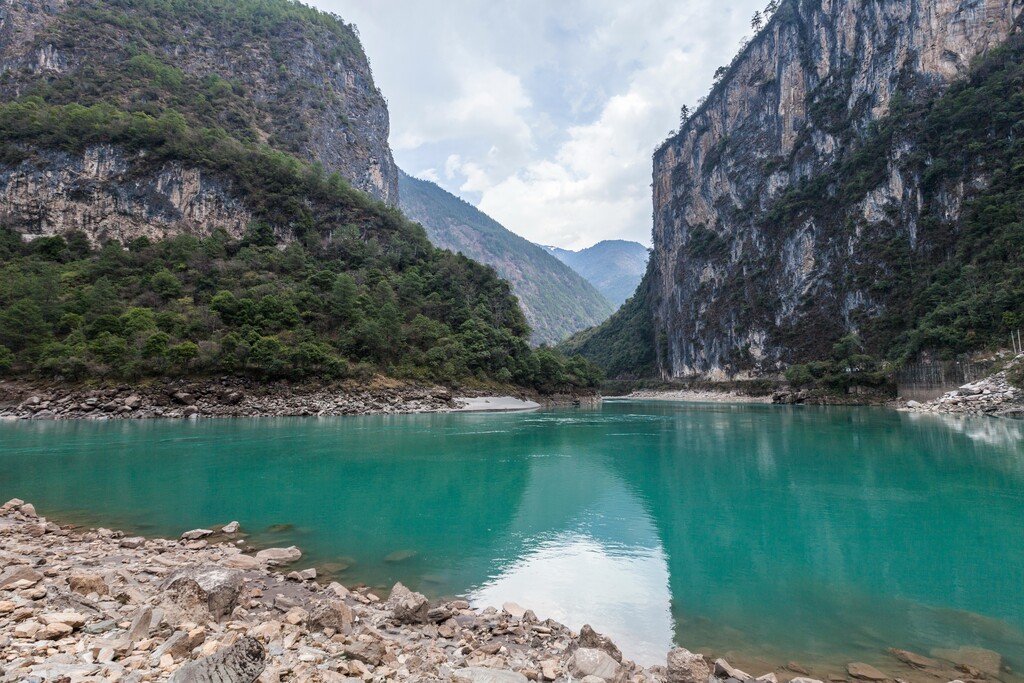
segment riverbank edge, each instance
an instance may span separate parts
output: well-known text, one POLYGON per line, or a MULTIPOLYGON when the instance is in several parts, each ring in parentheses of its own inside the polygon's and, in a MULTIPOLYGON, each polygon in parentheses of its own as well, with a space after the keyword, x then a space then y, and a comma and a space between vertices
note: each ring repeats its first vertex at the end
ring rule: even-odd
POLYGON ((676 666, 641 666, 624 658, 613 642, 586 626, 577 632, 512 603, 475 610, 464 600, 431 601, 397 583, 386 599, 364 586, 343 587, 339 582, 318 583, 316 569, 295 570, 301 565, 301 550, 294 548, 248 548, 237 521, 220 528, 185 531, 180 539, 131 537, 117 530, 59 525, 38 515, 33 505, 12 498, 0 511, 0 683, 28 680, 97 681, 226 681, 350 683, 391 680, 449 680, 464 683, 566 682, 596 675, 589 683, 707 683, 707 676, 685 676, 678 664, 698 660, 710 671, 707 661, 684 650, 673 650, 676 666), (220 678, 202 677, 215 669, 220 678))
POLYGON ((450 386, 376 377, 363 381, 351 380, 329 383, 260 382, 246 378, 223 377, 214 379, 166 379, 140 383, 91 383, 75 384, 17 379, 0 380, 0 419, 68 420, 236 417, 280 417, 403 414, 462 412, 464 402, 485 397, 506 397, 542 406, 599 405, 602 397, 596 392, 586 392, 546 394, 510 385, 450 386))
MULTIPOLYGON (((613 642, 586 625, 577 632, 513 603, 476 609, 461 599, 433 601, 396 583, 386 599, 361 584, 347 587, 302 566, 300 548, 251 548, 239 523, 184 532, 179 539, 132 537, 116 530, 61 525, 40 516, 32 505, 12 498, 0 511, 0 683, 28 680, 97 681, 204 681, 214 667, 229 681, 340 683, 437 680, 477 683, 723 683, 823 683, 794 661, 755 678, 722 659, 677 647, 667 652, 666 663, 643 666, 624 658, 613 642)), ((848 664, 845 676, 821 675, 829 683, 876 681, 945 681, 969 683, 1004 673, 997 653, 965 647, 968 656, 996 660, 995 670, 983 670, 969 662, 941 661, 891 648, 887 674, 859 661, 848 664)))

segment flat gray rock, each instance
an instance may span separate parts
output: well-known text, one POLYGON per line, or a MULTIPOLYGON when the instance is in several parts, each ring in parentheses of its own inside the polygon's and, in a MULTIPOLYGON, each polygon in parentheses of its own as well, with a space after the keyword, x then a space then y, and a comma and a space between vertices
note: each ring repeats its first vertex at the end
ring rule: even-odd
POLYGON ((505 670, 494 669, 483 667, 469 667, 454 671, 452 675, 454 680, 466 683, 528 683, 526 676, 516 672, 505 670))

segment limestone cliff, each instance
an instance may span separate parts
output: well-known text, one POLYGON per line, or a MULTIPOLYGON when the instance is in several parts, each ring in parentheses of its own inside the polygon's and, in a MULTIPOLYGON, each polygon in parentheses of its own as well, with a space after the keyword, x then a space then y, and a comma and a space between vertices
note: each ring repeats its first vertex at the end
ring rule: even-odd
POLYGON ((646 283, 658 366, 663 376, 729 376, 775 372, 786 364, 817 358, 836 338, 882 316, 899 293, 878 284, 885 276, 885 264, 872 255, 879 244, 894 240, 911 255, 933 247, 921 233, 920 217, 926 208, 955 221, 968 194, 987 183, 985 177, 955 179, 929 194, 922 191, 922 176, 901 163, 917 150, 901 142, 869 152, 884 158, 882 174, 861 179, 862 190, 846 198, 836 216, 790 206, 779 211, 793 188, 816 187, 822 197, 835 197, 839 189, 829 178, 838 164, 858 153, 873 124, 905 100, 935 97, 968 73, 972 60, 1004 42, 1018 26, 1022 0, 786 0, 767 26, 749 43, 685 125, 656 151, 653 164, 654 216, 652 267, 646 283))
POLYGON ((386 104, 375 84, 354 28, 334 17, 295 3, 212 0, 203 3, 165 2, 150 0, 0 0, 0 101, 36 96, 51 104, 110 104, 127 111, 155 114, 170 108, 183 113, 192 125, 223 128, 241 140, 258 141, 322 165, 327 174, 337 172, 353 186, 394 207, 398 200, 398 173, 388 144, 389 122, 386 104))
POLYGON ((82 154, 42 150, 20 163, 0 166, 0 225, 15 226, 27 239, 82 230, 96 243, 114 239, 124 244, 141 237, 157 240, 180 234, 207 236, 217 229, 223 229, 234 238, 241 237, 253 216, 227 180, 189 164, 171 160, 151 169, 143 157, 128 155, 118 148, 106 145, 89 146, 82 154))

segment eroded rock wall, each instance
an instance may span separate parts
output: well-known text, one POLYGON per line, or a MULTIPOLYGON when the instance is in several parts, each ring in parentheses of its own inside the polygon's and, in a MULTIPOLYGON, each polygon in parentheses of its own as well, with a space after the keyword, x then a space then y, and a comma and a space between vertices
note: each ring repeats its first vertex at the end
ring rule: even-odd
MULTIPOLYGON (((852 283, 845 264, 862 257, 865 241, 878 238, 870 226, 892 223, 911 247, 917 244, 921 178, 903 176, 896 163, 913 149, 892 148, 888 177, 852 208, 849 219, 868 227, 836 232, 809 220, 781 225, 772 223, 770 208, 792 185, 826 174, 838 158, 855 146, 871 122, 888 114, 895 97, 938 92, 966 73, 973 59, 1003 42, 1013 31, 1021 11, 1021 0, 907 0, 903 1, 787 0, 766 28, 747 47, 696 113, 654 155, 653 313, 659 336, 658 362, 663 375, 719 377, 769 373, 813 355, 813 339, 856 330, 858 317, 878 314, 886 305, 872 290, 852 283)), ((960 183, 939 196, 948 216, 955 217, 970 186, 960 183)))
MULTIPOLYGON (((286 23, 273 28, 272 39, 257 39, 221 34, 221 27, 186 21, 176 26, 148 14, 146 3, 122 4, 113 9, 99 0, 0 0, 0 102, 42 91, 48 100, 67 86, 48 91, 39 89, 79 75, 95 79, 105 65, 123 62, 141 47, 191 78, 204 79, 215 76, 236 86, 254 106, 253 115, 259 140, 323 165, 327 173, 338 172, 354 186, 391 206, 398 205, 398 171, 388 144, 389 118, 385 99, 374 83, 370 67, 353 28, 338 21, 334 31, 319 23, 286 23), (90 22, 74 18, 77 13, 102 28, 96 35, 76 35, 81 26, 90 22)), ((224 125, 229 127, 236 112, 221 112, 224 125)), ((159 100, 169 97, 165 92, 149 94, 159 100)), ((117 91, 110 95, 116 105, 117 91)))
POLYGON ((23 234, 25 240, 82 230, 96 245, 112 238, 126 244, 139 236, 157 240, 180 234, 207 236, 217 229, 223 229, 234 238, 241 237, 252 218, 251 213, 232 191, 230 183, 207 171, 176 162, 164 163, 153 168, 142 156, 131 156, 114 147, 98 144, 79 154, 56 151, 40 151, 16 165, 0 166, 0 224, 12 227, 23 234))

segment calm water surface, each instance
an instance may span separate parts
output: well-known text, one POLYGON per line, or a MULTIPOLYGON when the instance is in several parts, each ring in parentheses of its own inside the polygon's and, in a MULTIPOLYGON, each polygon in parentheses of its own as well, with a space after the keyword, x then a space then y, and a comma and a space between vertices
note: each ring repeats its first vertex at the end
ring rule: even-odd
POLYGON ((53 518, 162 536, 237 519, 257 544, 299 544, 306 564, 341 570, 340 580, 389 587, 396 579, 432 596, 466 595, 480 606, 512 600, 577 628, 586 622, 613 636, 629 656, 647 664, 661 660, 674 639, 692 649, 705 648, 756 667, 794 660, 818 662, 877 661, 890 646, 919 651, 973 645, 997 650, 1015 670, 1024 666, 1024 422, 945 419, 880 410, 664 403, 607 403, 599 410, 557 410, 520 414, 180 421, 0 423, 0 499, 22 497, 53 518))

